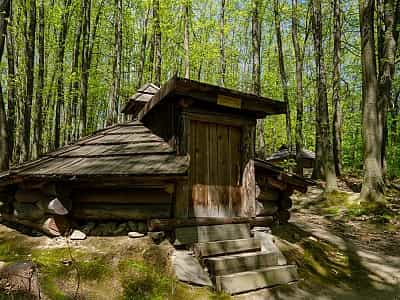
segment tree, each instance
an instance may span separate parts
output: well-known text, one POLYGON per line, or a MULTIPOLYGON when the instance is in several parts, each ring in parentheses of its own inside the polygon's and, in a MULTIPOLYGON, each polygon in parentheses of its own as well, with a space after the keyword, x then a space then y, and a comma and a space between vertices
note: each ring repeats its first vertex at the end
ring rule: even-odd
POLYGON ((286 132, 287 144, 290 151, 292 148, 291 126, 290 105, 289 100, 289 96, 288 81, 286 73, 285 66, 283 51, 282 40, 281 27, 281 23, 279 15, 279 0, 274 0, 273 8, 274 12, 275 29, 277 44, 278 55, 279 65, 279 70, 281 79, 283 95, 284 102, 285 102, 287 107, 286 116, 286 132))
POLYGON ((330 141, 329 119, 326 83, 326 76, 322 40, 322 25, 321 4, 321 0, 313 0, 312 7, 312 19, 314 42, 314 50, 317 81, 316 79, 317 89, 316 132, 316 157, 313 175, 314 178, 324 178, 326 182, 326 191, 329 192, 337 189, 336 177, 334 168, 332 147, 330 141))
MULTIPOLYGON (((4 102, 4 100, 1 83, 0 85, 0 171, 8 170, 9 166, 9 153, 8 128, 6 112, 4 102)), ((10 4, 10 0, 1 0, 0 3, 0 59, 2 58, 4 50, 5 44, 5 38, 7 31, 8 19, 10 15, 11 8, 10 4)))
POLYGON ((155 67, 155 84, 160 87, 161 81, 162 64, 161 43, 161 37, 160 16, 160 7, 159 0, 153 0, 153 8, 154 30, 154 45, 155 67))
POLYGON ((340 0, 333 0, 333 23, 334 21, 333 39, 334 43, 333 58, 332 91, 333 112, 332 135, 333 154, 335 170, 337 176, 340 176, 341 172, 341 152, 342 136, 341 132, 342 120, 342 115, 340 99, 340 85, 341 77, 340 79, 341 59, 341 10, 340 6, 341 4, 340 0))
POLYGON ((21 161, 26 161, 30 159, 31 127, 31 117, 34 86, 34 72, 36 29, 36 0, 28 0, 25 4, 24 9, 25 19, 24 28, 25 50, 25 91, 23 115, 23 124, 22 144, 21 146, 22 152, 21 161))
POLYGON ((362 120, 364 155, 364 178, 360 197, 361 199, 374 201, 379 199, 384 191, 384 184, 381 165, 382 133, 379 122, 378 93, 378 85, 376 65, 376 54, 374 33, 375 29, 374 14, 375 5, 374 0, 361 0, 360 5, 361 56, 362 67, 363 89, 363 102, 362 100, 363 114, 362 120))
POLYGON ((221 0, 220 22, 220 85, 224 87, 225 85, 226 71, 226 67, 225 46, 225 0, 221 0))
POLYGON ((113 78, 110 93, 108 109, 108 115, 107 124, 112 125, 118 121, 119 105, 120 88, 121 74, 122 46, 122 0, 115 0, 114 24, 115 30, 115 47, 114 51, 113 72, 113 78))
POLYGON ((185 78, 190 79, 190 8, 191 10, 190 0, 185 0, 184 5, 184 40, 185 60, 185 78))
MULTIPOLYGON (((261 35, 261 18, 260 14, 261 2, 260 0, 252 0, 252 63, 252 74, 253 90, 254 94, 261 96, 261 35)), ((258 146, 257 153, 259 157, 263 158, 265 155, 265 141, 264 124, 264 120, 260 119, 261 120, 257 120, 258 146)))

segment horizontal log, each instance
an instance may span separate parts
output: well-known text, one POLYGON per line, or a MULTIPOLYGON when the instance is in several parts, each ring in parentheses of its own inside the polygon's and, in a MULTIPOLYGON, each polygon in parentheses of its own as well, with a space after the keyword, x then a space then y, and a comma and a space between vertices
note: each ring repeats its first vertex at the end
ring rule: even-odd
POLYGON ((72 198, 75 203, 111 203, 120 204, 141 203, 145 204, 162 203, 169 204, 172 200, 172 195, 165 190, 161 189, 126 189, 122 190, 110 189, 90 189, 88 190, 79 190, 73 193, 72 198))
POLYGON ((17 202, 24 203, 34 203, 40 201, 45 201, 50 200, 51 197, 48 196, 41 191, 39 190, 32 190, 18 189, 15 195, 15 199, 17 202))
POLYGON ((40 219, 44 216, 45 212, 35 205, 30 203, 24 203, 14 202, 13 204, 14 210, 13 215, 19 219, 36 220, 40 219))
POLYGON ((262 202, 256 201, 256 215, 259 216, 271 216, 275 214, 278 211, 279 207, 277 202, 270 201, 262 202))
POLYGON ((80 204, 78 205, 74 205, 72 212, 73 217, 79 219, 102 220, 144 220, 156 218, 167 218, 171 216, 171 206, 168 204, 146 204, 148 205, 140 204, 135 205, 133 204, 80 204))
POLYGON ((1 217, 5 221, 16 224, 21 224, 44 233, 48 235, 53 237, 62 235, 68 230, 69 226, 68 220, 64 217, 60 216, 48 217, 42 218, 41 220, 35 221, 25 220, 19 219, 12 215, 2 214, 1 217))
POLYGON ((257 200, 262 201, 278 201, 280 195, 280 191, 275 189, 267 188, 269 189, 265 189, 261 190, 260 194, 257 199, 257 200))
POLYGON ((266 217, 204 217, 185 219, 154 219, 150 220, 149 225, 149 231, 170 231, 176 228, 184 227, 197 226, 219 225, 228 224, 237 224, 248 223, 252 226, 267 226, 273 224, 274 219, 271 215, 266 217))

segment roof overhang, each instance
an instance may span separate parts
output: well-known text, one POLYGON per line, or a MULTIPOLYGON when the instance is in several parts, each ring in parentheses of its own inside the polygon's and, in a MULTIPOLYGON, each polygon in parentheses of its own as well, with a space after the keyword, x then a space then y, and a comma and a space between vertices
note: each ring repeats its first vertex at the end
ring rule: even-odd
MULTIPOLYGON (((286 114, 286 103, 255 95, 241 92, 200 82, 192 80, 175 77, 167 82, 144 106, 137 116, 140 121, 145 116, 156 106, 168 98, 187 97, 196 100, 214 104, 218 106, 232 108, 230 109, 245 111, 253 114, 258 118, 262 118, 267 115, 282 114, 286 114)), ((124 108, 124 112, 128 114, 134 113, 128 109, 129 102, 128 105, 124 108)))

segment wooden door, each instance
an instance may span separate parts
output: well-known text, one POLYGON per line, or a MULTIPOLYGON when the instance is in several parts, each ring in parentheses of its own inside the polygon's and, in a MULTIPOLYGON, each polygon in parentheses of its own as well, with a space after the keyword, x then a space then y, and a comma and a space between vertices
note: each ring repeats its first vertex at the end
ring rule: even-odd
POLYGON ((238 127, 192 120, 190 126, 189 151, 191 159, 190 179, 191 193, 191 198, 190 213, 191 217, 212 217, 239 216, 242 210, 241 195, 241 164, 242 160, 241 153, 241 143, 242 129, 238 127))

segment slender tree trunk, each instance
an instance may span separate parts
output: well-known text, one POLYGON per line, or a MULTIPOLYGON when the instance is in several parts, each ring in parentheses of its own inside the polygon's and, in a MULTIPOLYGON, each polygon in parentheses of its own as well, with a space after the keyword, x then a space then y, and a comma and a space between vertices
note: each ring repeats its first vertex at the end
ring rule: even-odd
POLYGON ((378 83, 377 78, 375 46, 374 31, 374 0, 362 0, 360 3, 360 18, 361 40, 361 53, 363 85, 363 133, 364 155, 364 176, 361 194, 361 199, 374 201, 379 199, 384 191, 384 184, 381 166, 382 132, 379 125, 378 104, 378 83))
MULTIPOLYGON (((220 85, 224 87, 225 86, 226 74, 226 67, 225 46, 225 0, 221 0, 220 24, 220 74, 221 76, 220 81, 220 85)), ((200 68, 201 70, 201 65, 200 68)))
POLYGON ((120 85, 121 77, 121 70, 122 48, 122 0, 115 0, 115 13, 114 17, 115 27, 115 40, 114 51, 113 74, 113 78, 111 87, 110 94, 108 109, 108 114, 107 125, 111 125, 117 123, 118 119, 119 107, 120 85))
POLYGON ((80 7, 80 13, 78 14, 80 17, 75 31, 74 42, 74 48, 73 52, 71 74, 72 72, 72 79, 70 91, 71 98, 70 118, 68 119, 69 125, 69 131, 67 139, 69 142, 77 139, 79 134, 78 116, 79 90, 79 74, 78 76, 79 68, 80 45, 81 43, 82 30, 83 12, 82 7, 80 7))
MULTIPOLYGON (((0 81, 0 171, 8 170, 9 166, 10 158, 9 150, 8 129, 7 119, 4 100, 1 83, 0 81)), ((0 60, 2 59, 5 45, 5 37, 7 33, 8 18, 9 18, 11 10, 11 4, 9 0, 2 0, 0 3, 0 60)))
POLYGON ((9 160, 12 161, 14 149, 15 137, 16 115, 16 98, 17 94, 16 85, 16 66, 15 43, 15 34, 13 12, 12 8, 14 3, 10 0, 9 20, 9 24, 7 28, 7 51, 8 73, 8 78, 7 82, 8 90, 8 104, 7 102, 8 110, 8 118, 7 116, 8 122, 8 132, 9 150, 8 154, 9 156, 9 160))
POLYGON ((159 8, 160 10, 159 0, 153 0, 153 8, 154 30, 154 43, 155 65, 155 84, 160 87, 161 81, 162 66, 161 45, 161 36, 160 17, 159 8))
MULTIPOLYGON (((304 139, 303 134, 303 58, 304 50, 301 52, 299 44, 298 29, 298 20, 297 15, 298 5, 297 0, 292 0, 292 40, 295 54, 296 66, 296 156, 297 166, 296 171, 299 175, 303 176, 303 164, 302 155, 304 139)), ((308 33, 306 33, 307 38, 308 33)))
POLYGON ((82 28, 82 46, 81 69, 81 94, 80 123, 80 136, 83 136, 87 134, 87 105, 88 91, 89 69, 90 41, 90 30, 91 0, 82 0, 82 9, 83 13, 82 28))
MULTIPOLYGON (((261 0, 252 0, 252 58, 253 62, 252 67, 252 72, 253 90, 254 94, 261 96, 261 32, 261 18, 260 14, 261 0)), ((260 158, 264 158, 265 154, 265 143, 264 120, 262 119, 257 120, 257 129, 258 141, 257 154, 260 158)))
POLYGON ((184 11, 184 39, 185 59, 185 78, 190 79, 190 13, 191 7, 190 0, 185 0, 184 11))
POLYGON ((43 144, 42 140, 43 126, 43 94, 44 90, 45 70, 45 13, 44 0, 40 0, 39 13, 39 21, 38 44, 38 65, 36 99, 36 103, 35 107, 36 111, 36 116, 34 130, 33 150, 32 155, 33 159, 41 156, 43 152, 43 144))
POLYGON ((60 30, 58 37, 58 46, 56 63, 58 75, 57 78, 57 95, 55 117, 55 125, 54 148, 56 149, 60 147, 61 143, 61 116, 63 112, 64 102, 64 66, 65 46, 68 29, 69 18, 70 12, 71 0, 66 0, 64 3, 63 13, 62 13, 60 25, 61 25, 60 30))
POLYGON ((22 160, 25 161, 29 160, 31 156, 30 146, 31 136, 31 117, 33 97, 34 83, 34 69, 35 47, 36 21, 36 1, 27 1, 25 4, 25 24, 24 28, 25 42, 25 73, 26 77, 25 88, 25 100, 23 112, 23 127, 22 152, 22 160))
POLYGON ((323 177, 326 182, 326 191, 329 192, 337 189, 336 176, 334 168, 332 144, 331 146, 330 139, 329 120, 327 94, 326 83, 326 74, 324 62, 324 58, 322 40, 322 31, 321 0, 313 0, 313 15, 312 19, 314 39, 315 59, 317 78, 317 95, 318 99, 317 103, 316 142, 316 146, 318 150, 316 154, 316 165, 314 169, 314 179, 318 174, 319 169, 323 169, 323 177))
MULTIPOLYGON (((139 89, 142 85, 143 84, 144 70, 146 63, 146 53, 147 45, 148 23, 150 11, 150 7, 147 11, 146 16, 143 23, 143 30, 141 42, 140 57, 139 67, 138 72, 138 80, 137 89, 139 89)), ((150 65, 154 62, 150 61, 150 65)))
POLYGON ((333 122, 332 126, 333 148, 333 153, 336 176, 340 176, 341 172, 341 150, 342 138, 341 134, 342 118, 342 113, 340 99, 340 87, 341 55, 341 7, 340 9, 341 1, 339 0, 334 0, 333 5, 333 17, 334 27, 333 38, 334 42, 333 59, 333 73, 332 77, 333 91, 332 95, 333 109, 333 122))
POLYGON ((279 62, 279 68, 282 86, 283 96, 284 101, 287 107, 286 116, 286 128, 287 144, 290 151, 292 148, 291 125, 291 121, 290 106, 289 98, 288 81, 286 73, 285 66, 283 51, 281 31, 281 23, 279 15, 279 0, 274 0, 274 11, 275 29, 277 42, 277 46, 279 62))

